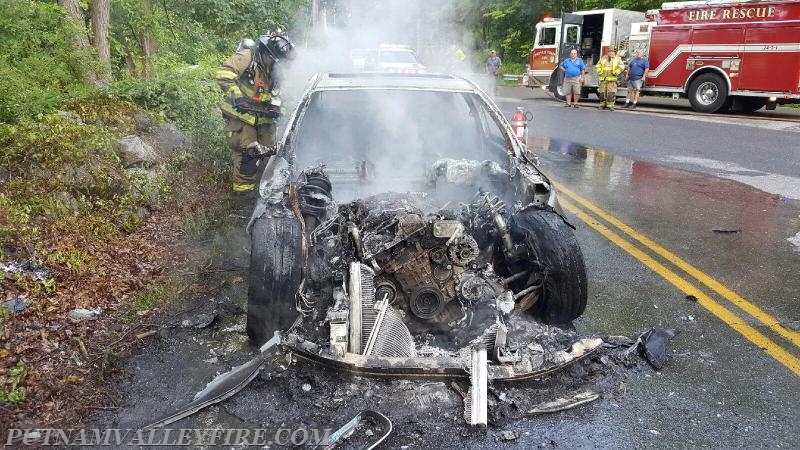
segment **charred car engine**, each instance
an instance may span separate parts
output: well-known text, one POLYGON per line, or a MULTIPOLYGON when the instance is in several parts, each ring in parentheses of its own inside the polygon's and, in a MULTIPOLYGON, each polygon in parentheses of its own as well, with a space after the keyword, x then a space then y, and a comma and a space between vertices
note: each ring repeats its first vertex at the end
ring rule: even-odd
POLYGON ((346 353, 382 356, 416 356, 428 343, 435 342, 438 348, 458 348, 478 339, 496 339, 497 328, 503 328, 503 318, 515 311, 530 308, 538 298, 541 285, 524 245, 515 244, 509 229, 506 205, 496 196, 480 190, 470 203, 448 208, 436 208, 424 193, 386 194, 364 198, 342 206, 309 233, 307 273, 298 292, 298 310, 314 319, 310 323, 323 324, 317 331, 321 338, 327 333, 331 352, 340 356, 346 353))

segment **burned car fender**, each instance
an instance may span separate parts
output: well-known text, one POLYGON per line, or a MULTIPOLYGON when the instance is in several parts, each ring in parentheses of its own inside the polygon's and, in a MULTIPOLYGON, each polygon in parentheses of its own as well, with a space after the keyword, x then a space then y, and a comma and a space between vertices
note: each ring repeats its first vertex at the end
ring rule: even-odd
POLYGON ((290 215, 291 211, 286 207, 285 202, 288 192, 290 183, 291 169, 288 161, 281 156, 275 156, 271 157, 266 165, 259 184, 259 196, 250 219, 246 227, 247 232, 251 233, 254 222, 269 212, 271 216, 279 216, 286 217, 290 215))

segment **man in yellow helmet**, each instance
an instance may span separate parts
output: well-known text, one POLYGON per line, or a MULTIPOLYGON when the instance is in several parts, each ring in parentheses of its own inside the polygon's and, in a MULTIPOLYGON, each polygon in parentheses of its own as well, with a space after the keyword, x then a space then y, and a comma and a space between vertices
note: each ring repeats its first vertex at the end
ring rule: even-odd
POLYGON ((240 49, 222 64, 216 74, 216 79, 225 96, 220 108, 226 121, 225 129, 228 147, 233 151, 233 191, 237 193, 247 193, 255 190, 257 166, 258 159, 274 147, 276 140, 276 122, 282 112, 274 74, 274 67, 280 60, 291 58, 293 51, 293 46, 281 29, 277 28, 259 37, 258 42, 240 45, 240 49))
POLYGON ((609 47, 607 54, 602 57, 596 66, 599 82, 598 94, 601 102, 600 109, 607 109, 613 111, 618 85, 618 78, 625 69, 622 59, 616 55, 616 49, 613 47, 609 47))

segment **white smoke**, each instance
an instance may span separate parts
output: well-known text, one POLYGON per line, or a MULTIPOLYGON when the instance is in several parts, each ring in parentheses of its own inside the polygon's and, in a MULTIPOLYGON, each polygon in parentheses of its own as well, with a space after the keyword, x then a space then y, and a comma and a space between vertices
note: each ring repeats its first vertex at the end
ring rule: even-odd
MULTIPOLYGON (((417 190, 420 186, 411 180, 420 180, 428 173, 433 162, 439 158, 492 159, 502 163, 503 153, 502 143, 494 152, 492 157, 486 156, 487 144, 480 135, 481 119, 469 105, 477 101, 460 95, 431 92, 407 92, 378 90, 359 92, 325 92, 318 94, 308 109, 294 144, 298 151, 296 163, 298 172, 306 165, 321 161, 332 167, 352 167, 355 162, 367 160, 373 166, 376 182, 360 191, 352 191, 345 197, 361 196, 380 192, 417 190)), ((317 25, 307 33, 303 42, 296 42, 298 52, 294 60, 281 64, 280 87, 290 109, 298 101, 310 77, 317 72, 358 73, 351 60, 351 51, 355 49, 373 49, 381 45, 404 45, 413 48, 428 72, 469 74, 469 60, 461 61, 456 53, 458 49, 468 53, 467 31, 454 26, 453 16, 455 9, 451 1, 433 2, 422 0, 385 0, 374 2, 352 0, 336 11, 321 11, 317 25)), ((334 195, 343 200, 337 193, 337 185, 334 179, 334 195)))

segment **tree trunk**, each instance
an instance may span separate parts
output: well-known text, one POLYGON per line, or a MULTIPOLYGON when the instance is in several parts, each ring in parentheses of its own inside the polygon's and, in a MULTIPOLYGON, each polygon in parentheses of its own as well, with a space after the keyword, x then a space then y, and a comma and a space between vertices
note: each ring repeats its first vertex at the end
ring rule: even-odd
MULTIPOLYGON (((74 44, 77 51, 84 51, 90 48, 90 45, 86 28, 86 22, 84 13, 81 8, 79 0, 58 0, 58 4, 64 8, 67 13, 67 19, 75 24, 77 31, 74 44)), ((88 83, 97 84, 97 80, 95 75, 88 66, 83 68, 83 74, 84 78, 88 83)))
POLYGON ((66 11, 70 20, 76 24, 79 28, 80 32, 77 33, 75 46, 79 50, 84 50, 90 47, 89 41, 86 32, 86 26, 85 17, 80 5, 80 0, 58 0, 58 4, 63 7, 66 11))
POLYGON ((122 40, 123 49, 125 57, 126 66, 131 76, 137 79, 139 75, 137 69, 135 59, 131 50, 129 43, 129 39, 126 35, 122 40))
POLYGON ((93 33, 93 44, 97 51, 100 63, 102 64, 102 70, 99 78, 105 81, 110 81, 111 77, 110 58, 109 30, 110 16, 110 0, 92 0, 90 8, 92 29, 93 33))
MULTIPOLYGON (((140 37, 140 44, 143 56, 142 63, 142 76, 145 78, 152 78, 154 74, 153 67, 153 60, 156 48, 156 43, 152 33, 151 26, 149 24, 144 27, 140 37)), ((145 16, 149 19, 152 19, 153 13, 153 9, 152 0, 142 0, 143 8, 145 16)))

